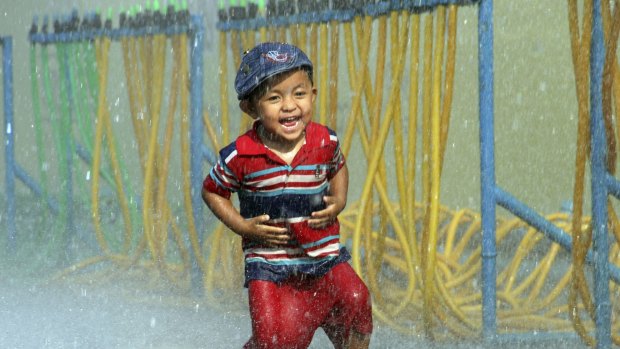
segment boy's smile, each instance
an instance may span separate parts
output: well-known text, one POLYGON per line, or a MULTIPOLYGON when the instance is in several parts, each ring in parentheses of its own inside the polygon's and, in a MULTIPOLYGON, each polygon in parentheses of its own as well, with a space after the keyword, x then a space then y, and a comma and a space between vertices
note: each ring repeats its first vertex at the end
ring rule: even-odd
POLYGON ((262 128, 259 134, 263 142, 270 148, 279 152, 289 152, 294 149, 298 149, 303 144, 305 127, 312 119, 313 102, 316 96, 316 92, 306 72, 302 70, 297 70, 279 75, 272 80, 266 93, 259 99, 255 101, 256 115, 261 122, 262 128))

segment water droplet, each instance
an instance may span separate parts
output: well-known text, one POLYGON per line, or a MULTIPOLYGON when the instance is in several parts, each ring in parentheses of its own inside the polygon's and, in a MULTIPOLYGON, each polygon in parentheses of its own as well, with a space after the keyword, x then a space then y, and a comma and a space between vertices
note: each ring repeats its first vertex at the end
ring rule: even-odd
POLYGON ((539 89, 541 92, 545 92, 547 90, 547 86, 546 82, 541 82, 539 85, 539 89))

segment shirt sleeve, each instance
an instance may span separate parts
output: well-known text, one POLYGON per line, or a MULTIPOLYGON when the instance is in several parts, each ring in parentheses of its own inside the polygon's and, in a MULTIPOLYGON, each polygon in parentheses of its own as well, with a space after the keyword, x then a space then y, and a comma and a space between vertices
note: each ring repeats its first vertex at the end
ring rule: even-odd
POLYGON ((225 198, 230 198, 231 194, 239 190, 240 186, 235 174, 228 167, 224 158, 220 157, 217 162, 212 168, 210 172, 206 177, 203 183, 203 188, 209 192, 215 193, 225 198))
POLYGON ((330 129, 330 141, 334 146, 334 150, 333 155, 331 160, 330 169, 328 176, 329 179, 333 178, 345 164, 345 157, 341 149, 339 141, 337 136, 335 132, 330 129))

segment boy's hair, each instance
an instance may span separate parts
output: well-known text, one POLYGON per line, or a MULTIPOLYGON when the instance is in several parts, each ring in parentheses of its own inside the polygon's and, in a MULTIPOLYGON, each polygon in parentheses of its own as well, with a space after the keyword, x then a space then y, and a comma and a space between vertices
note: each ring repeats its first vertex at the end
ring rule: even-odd
POLYGON ((281 72, 268 78, 264 80, 255 88, 250 92, 247 95, 244 99, 246 99, 252 102, 257 101, 265 95, 269 89, 272 81, 282 74, 283 74, 295 71, 304 71, 307 75, 310 82, 313 86, 313 69, 307 66, 303 66, 303 67, 292 70, 281 72))
POLYGON ((311 82, 313 74, 313 67, 312 63, 303 51, 297 47, 293 45, 285 43, 266 42, 257 45, 252 49, 244 54, 242 61, 236 75, 235 84, 238 100, 242 100, 264 94, 266 90, 260 86, 265 82, 277 75, 281 73, 300 69, 306 71, 311 82))

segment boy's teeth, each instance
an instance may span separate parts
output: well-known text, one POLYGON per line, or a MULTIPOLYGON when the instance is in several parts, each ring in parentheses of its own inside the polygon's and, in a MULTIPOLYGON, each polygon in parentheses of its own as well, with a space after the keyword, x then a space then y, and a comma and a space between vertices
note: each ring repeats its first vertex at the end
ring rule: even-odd
POLYGON ((280 122, 283 124, 287 124, 292 123, 297 121, 297 118, 293 117, 289 118, 280 119, 282 120, 280 122))

